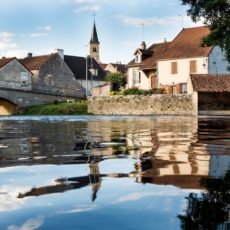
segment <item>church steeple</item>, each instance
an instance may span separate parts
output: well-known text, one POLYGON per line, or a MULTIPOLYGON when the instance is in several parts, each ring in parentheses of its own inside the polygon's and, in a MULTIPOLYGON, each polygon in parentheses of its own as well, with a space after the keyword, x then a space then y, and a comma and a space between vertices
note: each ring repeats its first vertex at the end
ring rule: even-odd
POLYGON ((94 21, 93 28, 90 41, 89 44, 89 51, 90 57, 94 58, 99 64, 100 62, 100 55, 99 48, 100 44, 97 33, 95 22, 95 19, 94 21))
POLYGON ((99 40, 98 39, 97 32, 96 28, 95 21, 94 22, 91 38, 90 43, 95 43, 100 44, 99 40))

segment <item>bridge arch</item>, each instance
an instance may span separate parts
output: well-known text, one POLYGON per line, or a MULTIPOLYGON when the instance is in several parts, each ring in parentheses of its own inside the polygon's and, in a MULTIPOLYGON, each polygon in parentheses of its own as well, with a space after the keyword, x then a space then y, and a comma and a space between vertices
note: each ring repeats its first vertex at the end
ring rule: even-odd
POLYGON ((4 98, 0 97, 0 115, 12 115, 17 114, 18 106, 14 103, 4 98))

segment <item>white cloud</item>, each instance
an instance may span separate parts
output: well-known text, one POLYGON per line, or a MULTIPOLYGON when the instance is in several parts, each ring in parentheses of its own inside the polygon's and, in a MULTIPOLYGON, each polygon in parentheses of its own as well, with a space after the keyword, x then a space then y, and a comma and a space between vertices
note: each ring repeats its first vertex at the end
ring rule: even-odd
POLYGON ((29 190, 29 188, 24 187, 20 187, 13 185, 15 184, 11 184, 9 185, 5 185, 0 187, 1 194, 0 197, 0 213, 3 212, 11 211, 20 209, 23 205, 27 199, 19 199, 17 198, 19 193, 22 192, 29 190))
POLYGON ((38 27, 38 30, 47 31, 47 32, 52 30, 52 27, 48 25, 46 26, 42 26, 38 27))
POLYGON ((76 8, 74 12, 79 13, 79 12, 90 11, 98 11, 102 8, 101 7, 100 5, 94 5, 90 6, 81 6, 77 8, 76 8))
POLYGON ((48 35, 48 31, 49 33, 52 29, 52 27, 48 25, 44 26, 41 26, 36 29, 40 32, 37 32, 31 33, 30 32, 29 37, 34 38, 39 37, 43 37, 48 35))
POLYGON ((13 42, 12 39, 14 36, 14 34, 13 33, 5 32, 1 32, 0 35, 0 51, 4 51, 16 49, 18 47, 16 43, 13 42))
MULTIPOLYGON (((142 198, 151 196, 158 197, 171 197, 180 196, 184 194, 185 192, 177 190, 172 189, 170 190, 161 191, 155 192, 142 192, 132 193, 126 196, 121 197, 114 202, 116 204, 130 201, 134 201, 142 199, 142 198)), ((187 194, 187 191, 186 192, 187 194)))
POLYGON ((26 221, 23 225, 18 227, 19 226, 12 225, 8 227, 8 230, 34 230, 39 228, 43 225, 44 221, 44 217, 42 216, 38 216, 40 217, 30 219, 26 221))
POLYGON ((73 3, 79 4, 90 3, 94 3, 99 1, 96 0, 72 0, 73 3))
POLYGON ((89 205, 91 206, 86 206, 80 207, 70 210, 64 212, 64 214, 76 213, 87 212, 95 210, 97 207, 96 205, 89 205))
POLYGON ((165 18, 161 18, 153 17, 147 18, 131 17, 123 15, 117 15, 116 18, 117 18, 126 26, 140 26, 144 24, 146 26, 153 26, 158 25, 156 26, 165 25, 167 26, 181 23, 183 19, 183 26, 188 27, 195 26, 193 25, 198 26, 203 25, 203 21, 202 20, 198 23, 194 24, 191 20, 190 17, 184 16, 177 16, 165 18))
POLYGON ((43 37, 47 35, 47 33, 32 33, 28 35, 30 36, 29 37, 33 38, 38 37, 43 37))
POLYGON ((24 57, 27 52, 26 50, 22 49, 13 41, 14 35, 13 33, 5 32, 0 32, 0 53, 2 56, 11 57, 24 57))

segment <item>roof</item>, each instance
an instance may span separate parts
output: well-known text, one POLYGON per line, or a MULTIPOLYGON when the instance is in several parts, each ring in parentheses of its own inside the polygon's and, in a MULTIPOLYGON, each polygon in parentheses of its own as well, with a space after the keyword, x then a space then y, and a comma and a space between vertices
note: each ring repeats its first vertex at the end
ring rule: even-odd
POLYGON ((214 46, 207 47, 202 45, 202 39, 208 35, 210 31, 208 27, 203 26, 203 27, 186 28, 182 29, 180 33, 176 36, 172 42, 166 42, 154 44, 144 51, 142 49, 138 49, 135 53, 138 51, 142 53, 143 55, 147 54, 152 53, 148 58, 148 54, 141 63, 136 63, 134 59, 128 64, 128 67, 135 67, 140 66, 144 70, 152 69, 156 68, 156 62, 159 60, 176 59, 187 58, 204 57, 208 57, 214 46))
MULTIPOLYGON (((64 60, 75 76, 76 79, 79 80, 85 80, 86 78, 86 58, 82 57, 74 56, 64 55, 64 60)), ((88 58, 88 69, 93 68, 98 70, 98 76, 93 76, 93 79, 96 80, 104 81, 106 76, 106 73, 102 68, 96 61, 94 58, 88 58)), ((90 79, 91 74, 88 70, 88 76, 90 79)))
POLYGON ((225 74, 227 75, 221 74, 216 75, 206 74, 192 74, 190 75, 193 88, 193 91, 198 92, 230 92, 230 74, 225 74))
POLYGON ((117 71, 122 73, 126 73, 127 70, 127 66, 125 64, 121 64, 115 63, 117 64, 111 63, 110 63, 117 71))
POLYGON ((54 56, 57 55, 56 53, 54 54, 44 55, 40 56, 28 57, 25 58, 20 60, 20 62, 26 66, 29 70, 38 70, 41 66, 43 64, 47 62, 48 62, 49 59, 54 56))
POLYGON ((104 69, 106 68, 108 64, 99 63, 99 64, 103 70, 104 69))
POLYGON ((94 23, 93 28, 91 36, 90 43, 95 43, 99 44, 100 43, 98 39, 96 27, 95 22, 94 23))
POLYGON ((3 58, 1 59, 0 60, 0 68, 1 68, 7 64, 14 59, 16 58, 3 58))
POLYGON ((204 26, 203 27, 185 28, 177 35, 171 43, 167 50, 165 52, 161 59, 172 59, 185 58, 202 57, 208 57, 213 48, 213 46, 208 47, 206 46, 202 46, 202 39, 207 36, 210 32, 209 28, 204 26))
POLYGON ((168 46, 172 43, 168 42, 162 42, 164 43, 159 43, 151 45, 146 51, 146 52, 150 53, 151 51, 152 55, 147 57, 141 62, 143 63, 136 63, 134 59, 128 64, 128 68, 129 67, 141 66, 141 69, 152 69, 156 68, 156 60, 162 57, 164 53, 167 50, 168 46))
POLYGON ((0 68, 1 68, 12 61, 13 60, 17 60, 18 64, 19 62, 20 64, 21 65, 26 69, 32 74, 32 72, 26 67, 28 66, 25 66, 22 62, 21 64, 21 60, 20 62, 16 57, 11 57, 13 58, 4 58, 0 59, 0 68))

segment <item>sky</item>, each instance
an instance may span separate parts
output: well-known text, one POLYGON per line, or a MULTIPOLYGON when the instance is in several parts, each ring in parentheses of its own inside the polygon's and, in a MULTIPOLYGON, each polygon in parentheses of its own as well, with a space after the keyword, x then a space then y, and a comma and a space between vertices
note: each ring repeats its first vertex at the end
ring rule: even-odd
POLYGON ((132 60, 134 51, 138 48, 143 40, 146 42, 147 46, 166 40, 170 41, 179 33, 182 28, 201 26, 201 21, 194 25, 186 13, 188 6, 182 6, 180 0, 169 0, 165 1, 159 0, 19 0, 0 0, 1 5, 0 10, 0 57, 15 57, 20 58, 24 57, 29 53, 33 53, 33 55, 41 55, 54 52, 54 49, 63 49, 66 55, 83 56, 85 57, 88 53, 89 46, 88 46, 92 30, 94 19, 95 19, 98 36, 100 43, 100 58, 103 63, 112 63, 121 62, 125 64, 132 60))

